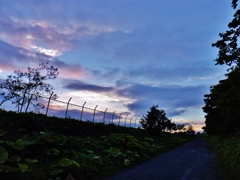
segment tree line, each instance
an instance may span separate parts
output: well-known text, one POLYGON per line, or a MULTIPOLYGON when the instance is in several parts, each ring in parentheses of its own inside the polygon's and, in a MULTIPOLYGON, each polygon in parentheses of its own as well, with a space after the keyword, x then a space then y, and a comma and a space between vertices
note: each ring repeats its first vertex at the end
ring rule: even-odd
POLYGON ((203 108, 203 110, 206 114, 205 118, 206 126, 202 128, 209 134, 227 134, 235 131, 240 128, 240 49, 238 43, 239 43, 240 27, 240 9, 237 9, 238 5, 238 0, 232 0, 232 6, 236 11, 231 22, 228 25, 228 31, 219 34, 220 40, 212 44, 212 46, 218 48, 218 55, 216 59, 216 65, 227 65, 228 67, 225 79, 219 81, 219 83, 215 85, 210 87, 210 93, 205 95, 204 94, 204 99, 205 105, 203 108))

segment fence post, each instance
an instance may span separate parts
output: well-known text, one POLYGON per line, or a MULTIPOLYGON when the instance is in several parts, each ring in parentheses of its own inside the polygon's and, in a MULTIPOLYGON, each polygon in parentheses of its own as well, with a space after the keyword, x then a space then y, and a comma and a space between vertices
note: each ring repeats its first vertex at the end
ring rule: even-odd
POLYGON ((52 92, 49 98, 46 112, 46 116, 47 116, 50 102, 52 96, 54 92, 52 92))
POLYGON ((104 125, 105 123, 105 115, 108 108, 107 107, 104 113, 103 120, 104 125))
POLYGON ((129 114, 128 114, 125 119, 125 128, 126 126, 126 120, 129 114))
POLYGON ((130 120, 130 128, 131 126, 131 121, 133 117, 132 115, 132 118, 130 120))
POLYGON ((94 110, 93 118, 93 122, 94 122, 95 112, 98 105, 97 104, 94 110))
POLYGON ((65 119, 67 116, 69 104, 72 98, 71 96, 67 104, 67 110, 66 108, 65 119))
POLYGON ((119 117, 118 127, 120 124, 120 120, 122 113, 121 113, 119 117))
POLYGON ((82 116, 84 107, 86 103, 87 102, 85 102, 82 107, 81 115, 80 120, 82 120, 82 116))
POLYGON ((112 125, 113 123, 113 118, 116 111, 114 111, 112 115, 112 125))

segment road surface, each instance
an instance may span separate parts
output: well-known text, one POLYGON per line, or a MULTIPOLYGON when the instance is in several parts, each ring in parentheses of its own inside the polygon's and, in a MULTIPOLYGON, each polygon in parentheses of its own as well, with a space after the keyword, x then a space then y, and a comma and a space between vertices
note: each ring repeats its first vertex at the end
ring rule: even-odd
POLYGON ((127 171, 112 177, 108 180, 213 180, 220 179, 215 177, 216 174, 214 170, 215 166, 215 158, 214 154, 207 149, 205 140, 201 139, 197 139, 178 147, 173 150, 163 154, 149 161, 131 169, 127 171))

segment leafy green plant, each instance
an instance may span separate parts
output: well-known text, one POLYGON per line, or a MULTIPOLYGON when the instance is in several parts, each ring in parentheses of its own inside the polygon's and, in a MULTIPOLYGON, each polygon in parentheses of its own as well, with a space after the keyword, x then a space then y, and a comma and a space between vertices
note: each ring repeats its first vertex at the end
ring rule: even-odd
POLYGON ((75 161, 67 158, 64 158, 60 160, 59 164, 64 167, 71 166, 71 165, 79 167, 81 166, 75 161))
POLYGON ((36 159, 25 159, 25 161, 29 164, 33 164, 38 162, 38 160, 36 159))
POLYGON ((21 139, 17 139, 15 142, 13 147, 18 150, 21 150, 25 148, 25 144, 23 140, 21 139))
POLYGON ((5 162, 8 158, 8 153, 5 148, 4 148, 0 146, 0 164, 6 163, 5 162))
POLYGON ((19 162, 21 160, 21 156, 17 155, 11 155, 11 156, 8 160, 12 162, 19 162))
POLYGON ((129 159, 125 159, 124 161, 124 165, 127 166, 128 166, 132 163, 131 162, 129 159))
POLYGON ((29 166, 27 164, 23 164, 17 163, 18 166, 20 171, 22 172, 26 172, 29 171, 29 166))

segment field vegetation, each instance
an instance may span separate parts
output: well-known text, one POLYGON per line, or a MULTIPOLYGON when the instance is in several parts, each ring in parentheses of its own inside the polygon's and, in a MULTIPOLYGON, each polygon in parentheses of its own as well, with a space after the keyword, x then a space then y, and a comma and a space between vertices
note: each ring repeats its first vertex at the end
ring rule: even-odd
POLYGON ((207 138, 210 149, 214 151, 216 155, 219 164, 218 168, 219 172, 221 172, 224 179, 228 180, 238 180, 240 176, 240 133, 238 132, 239 133, 232 134, 228 136, 212 135, 207 138))
POLYGON ((8 179, 51 179, 55 180, 66 179, 99 179, 111 176, 135 165, 139 164, 173 148, 191 140, 194 137, 181 133, 172 134, 168 133, 150 134, 146 130, 120 127, 113 124, 105 125, 101 123, 84 122, 72 119, 63 119, 55 117, 48 117, 44 115, 31 113, 17 113, 0 110, 0 174, 1 180, 8 179))

